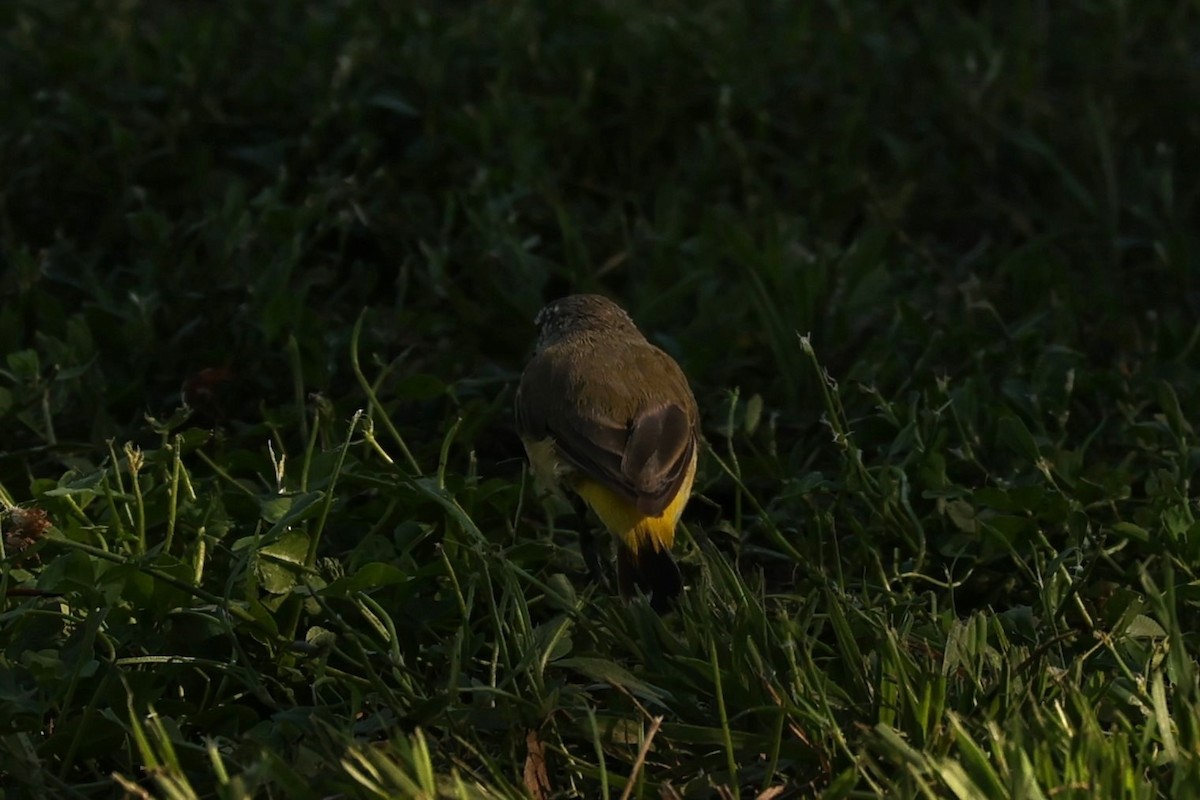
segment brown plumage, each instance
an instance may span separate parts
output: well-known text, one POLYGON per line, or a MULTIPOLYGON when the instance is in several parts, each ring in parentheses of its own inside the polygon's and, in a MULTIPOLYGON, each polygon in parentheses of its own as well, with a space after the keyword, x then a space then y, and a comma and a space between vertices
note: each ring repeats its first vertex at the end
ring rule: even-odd
POLYGON ((524 370, 516 401, 516 424, 539 482, 555 492, 566 486, 579 494, 618 538, 618 575, 623 594, 629 595, 635 585, 651 595, 654 606, 661 611, 683 586, 670 552, 676 524, 688 497, 694 475, 699 434, 697 405, 683 373, 671 356, 649 343, 622 309, 599 295, 572 295, 548 305, 538 316, 539 336, 536 353, 524 370))

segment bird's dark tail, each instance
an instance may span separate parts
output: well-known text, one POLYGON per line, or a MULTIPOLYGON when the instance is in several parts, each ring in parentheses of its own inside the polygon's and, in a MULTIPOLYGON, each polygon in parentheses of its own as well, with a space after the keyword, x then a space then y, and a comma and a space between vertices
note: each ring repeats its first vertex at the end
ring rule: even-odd
POLYGON ((652 608, 661 615, 669 610, 683 588, 682 575, 669 549, 665 548, 659 549, 652 545, 644 546, 635 551, 620 543, 617 548, 617 574, 620 593, 627 600, 634 596, 636 587, 649 596, 652 608))

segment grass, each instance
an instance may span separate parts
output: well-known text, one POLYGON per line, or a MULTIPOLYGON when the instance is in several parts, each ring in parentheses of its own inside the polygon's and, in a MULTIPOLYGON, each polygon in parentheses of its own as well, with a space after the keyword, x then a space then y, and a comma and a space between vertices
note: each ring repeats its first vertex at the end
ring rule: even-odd
POLYGON ((122 0, 11 0, 0 16, 0 522, 0 789, 5 797, 1046 797, 1187 797, 1200 778, 1200 525, 1191 486, 1200 462, 1193 419, 1200 400, 1198 9, 1190 3, 993 2, 899 9, 872 2, 534 3, 133 3, 122 0), (511 397, 542 302, 569 291, 614 295, 691 376, 708 440, 678 549, 688 588, 677 612, 661 618, 589 576, 584 554, 609 542, 546 516, 531 488, 511 422, 511 397))

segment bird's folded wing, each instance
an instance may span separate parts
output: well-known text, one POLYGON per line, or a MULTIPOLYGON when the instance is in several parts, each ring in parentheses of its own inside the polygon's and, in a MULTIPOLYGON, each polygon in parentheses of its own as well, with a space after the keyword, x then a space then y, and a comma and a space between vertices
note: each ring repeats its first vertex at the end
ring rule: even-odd
POLYGON ((571 391, 569 376, 556 371, 548 362, 536 359, 530 363, 516 398, 517 428, 522 438, 537 440, 552 437, 559 453, 572 467, 634 502, 642 513, 657 517, 671 503, 686 477, 694 456, 697 436, 687 411, 675 403, 669 402, 640 410, 630 419, 612 417, 594 403, 562 403, 561 398, 571 391), (532 386, 543 387, 539 392, 529 391, 532 386))
POLYGON ((560 415, 548 424, 548 431, 555 441, 559 453, 578 470, 636 503, 640 512, 653 516, 661 514, 675 496, 687 473, 695 449, 695 439, 684 411, 674 404, 667 404, 641 414, 629 425, 619 425, 609 421, 584 417, 577 414, 560 415))

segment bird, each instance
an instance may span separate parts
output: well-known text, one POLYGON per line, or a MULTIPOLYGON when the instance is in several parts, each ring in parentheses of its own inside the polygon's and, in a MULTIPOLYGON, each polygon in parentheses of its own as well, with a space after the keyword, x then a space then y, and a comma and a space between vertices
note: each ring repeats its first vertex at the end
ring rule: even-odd
POLYGON ((618 590, 627 601, 640 589, 660 615, 670 609, 683 590, 683 579, 672 552, 677 524, 691 494, 696 472, 700 435, 698 406, 683 370, 671 356, 649 342, 623 308, 600 294, 573 294, 548 303, 534 318, 538 331, 534 352, 522 374, 515 400, 516 426, 537 484, 547 493, 567 500, 567 491, 579 497, 616 539, 618 590))

